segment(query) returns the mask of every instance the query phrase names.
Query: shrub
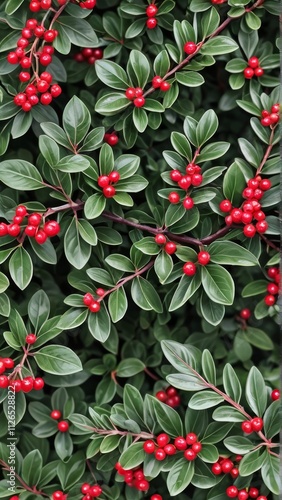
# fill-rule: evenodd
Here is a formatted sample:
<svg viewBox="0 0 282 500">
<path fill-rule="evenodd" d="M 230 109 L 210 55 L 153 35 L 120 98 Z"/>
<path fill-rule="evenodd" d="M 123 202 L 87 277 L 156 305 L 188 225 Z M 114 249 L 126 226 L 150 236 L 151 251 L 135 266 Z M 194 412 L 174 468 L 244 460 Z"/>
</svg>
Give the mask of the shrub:
<svg viewBox="0 0 282 500">
<path fill-rule="evenodd" d="M 136 499 L 164 500 L 176 496 L 179 500 L 277 499 L 279 492 L 277 435 L 279 431 L 278 267 L 279 137 L 279 102 L 278 3 L 272 0 L 167 0 L 149 3 L 139 0 L 41 0 L 5 0 L 1 2 L 0 117 L 0 217 L 0 307 L 2 356 L 0 360 L 1 431 L 0 458 L 2 473 L 0 496 L 12 500 L 29 500 L 49 497 L 53 500 Z"/>
</svg>

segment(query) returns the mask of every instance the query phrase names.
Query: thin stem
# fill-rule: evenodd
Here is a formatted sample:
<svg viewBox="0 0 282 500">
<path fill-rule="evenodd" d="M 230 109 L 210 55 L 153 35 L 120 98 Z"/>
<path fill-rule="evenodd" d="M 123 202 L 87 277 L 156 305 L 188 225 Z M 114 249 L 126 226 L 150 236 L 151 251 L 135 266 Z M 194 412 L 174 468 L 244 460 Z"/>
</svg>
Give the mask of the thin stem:
<svg viewBox="0 0 282 500">
<path fill-rule="evenodd" d="M 21 485 L 22 485 L 25 490 L 30 492 L 36 495 L 41 495 L 45 497 L 49 497 L 50 496 L 42 491 L 38 490 L 34 487 L 32 488 L 26 484 L 24 480 L 16 473 L 13 470 L 13 473 Z M 0 459 L 0 464 L 5 471 L 11 471 L 11 469 L 7 463 Z"/>
<path fill-rule="evenodd" d="M 271 131 L 270 137 L 269 140 L 269 144 L 266 150 L 262 160 L 256 172 L 256 175 L 259 175 L 261 172 L 263 168 L 271 153 L 273 146 L 273 140 L 276 126 L 274 126 Z"/>
<path fill-rule="evenodd" d="M 144 372 L 154 380 L 157 381 L 159 380 L 159 377 L 156 375 L 150 370 L 146 367 L 144 368 Z"/>
</svg>

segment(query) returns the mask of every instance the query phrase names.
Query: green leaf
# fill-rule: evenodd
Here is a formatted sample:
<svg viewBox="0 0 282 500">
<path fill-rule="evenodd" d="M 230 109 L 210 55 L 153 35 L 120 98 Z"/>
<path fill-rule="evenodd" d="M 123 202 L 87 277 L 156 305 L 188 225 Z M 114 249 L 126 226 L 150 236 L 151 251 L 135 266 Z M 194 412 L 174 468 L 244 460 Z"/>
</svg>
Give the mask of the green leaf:
<svg viewBox="0 0 282 500">
<path fill-rule="evenodd" d="M 16 285 L 22 290 L 23 290 L 27 287 L 31 280 L 33 275 L 33 264 L 30 256 L 26 250 L 21 246 L 16 249 L 10 259 L 9 264 L 9 270 L 11 277 Z"/>
<path fill-rule="evenodd" d="M 193 277 L 185 275 L 182 276 L 177 288 L 175 291 L 170 303 L 169 310 L 170 312 L 175 310 L 179 308 L 187 302 L 194 294 L 201 284 L 201 280 L 199 271 Z"/>
<path fill-rule="evenodd" d="M 30 127 L 32 123 L 32 115 L 23 111 L 22 111 L 16 115 L 13 121 L 11 132 L 12 138 L 15 139 L 20 137 L 26 134 Z"/>
<path fill-rule="evenodd" d="M 63 157 L 56 165 L 52 165 L 55 170 L 60 170 L 61 172 L 76 173 L 81 172 L 87 169 L 90 165 L 90 162 L 83 156 L 78 154 L 76 155 L 71 155 Z"/>
<path fill-rule="evenodd" d="M 218 127 L 218 119 L 216 114 L 214 110 L 210 109 L 203 114 L 203 115 L 198 123 L 197 127 L 196 128 L 196 132 L 197 146 L 201 146 L 211 138 L 215 133 Z"/>
<path fill-rule="evenodd" d="M 76 354 L 69 348 L 64 346 L 56 345 L 49 345 L 44 347 L 39 350 L 34 354 L 34 358 L 41 369 L 48 373 L 59 375 L 66 375 L 76 373 L 82 370 L 82 365 L 80 360 Z"/>
<path fill-rule="evenodd" d="M 270 439 L 274 437 L 275 435 L 279 433 L 280 429 L 280 423 L 281 425 L 280 419 L 281 415 L 280 414 L 280 405 L 279 401 L 275 401 L 270 404 L 266 410 L 263 418 L 264 422 L 264 431 L 267 438 Z"/>
<path fill-rule="evenodd" d="M 19 159 L 21 160 L 6 160 L 0 163 L 0 181 L 9 187 L 22 191 L 27 190 L 27 191 L 40 189 L 44 187 L 42 178 L 36 167 L 27 161 Z"/>
<path fill-rule="evenodd" d="M 198 370 L 200 366 L 201 354 L 199 350 L 195 347 L 191 345 L 187 344 L 180 344 L 179 342 L 167 340 L 162 340 L 161 345 L 163 352 L 165 356 L 168 360 L 177 370 L 183 374 L 193 374 L 200 380 L 200 378 L 197 373 L 194 373 L 194 370 Z M 206 387 L 207 385 L 201 381 L 201 386 Z"/>
<path fill-rule="evenodd" d="M 142 442 L 138 442 L 133 444 L 126 449 L 121 455 L 119 459 L 121 465 L 124 469 L 129 470 L 139 465 L 143 462 L 145 457 L 145 453 L 143 449 L 143 444 Z"/>
<path fill-rule="evenodd" d="M 85 216 L 89 219 L 93 219 L 99 217 L 104 210 L 106 205 L 106 198 L 102 195 L 104 194 L 96 193 L 87 198 L 87 199 L 84 206 L 84 210 Z"/>
<path fill-rule="evenodd" d="M 58 163 L 60 159 L 60 153 L 58 144 L 51 138 L 46 135 L 40 135 L 39 138 L 39 147 L 40 151 L 44 158 L 51 167 L 52 167 Z"/>
<path fill-rule="evenodd" d="M 173 269 L 173 261 L 170 255 L 163 251 L 164 252 L 160 252 L 156 259 L 154 263 L 154 269 L 159 279 L 160 283 L 164 283 L 165 281 L 171 273 Z"/>
<path fill-rule="evenodd" d="M 258 168 L 260 164 L 262 153 L 262 148 L 257 143 L 255 146 L 249 142 L 249 141 L 244 138 L 239 138 L 238 141 L 241 151 L 245 158 L 247 162 L 256 168 Z"/>
<path fill-rule="evenodd" d="M 77 97 L 73 96 L 66 105 L 64 109 L 63 116 L 63 126 L 70 141 L 75 146 L 81 142 L 85 137 L 87 133 L 90 126 L 91 120 L 90 112 L 84 103 Z"/>
<path fill-rule="evenodd" d="M 189 408 L 195 409 L 196 410 L 200 410 L 210 408 L 219 404 L 225 400 L 218 394 L 212 391 L 206 390 L 208 391 L 201 391 L 200 393 L 194 394 L 191 398 L 189 402 Z"/>
<path fill-rule="evenodd" d="M 161 313 L 163 309 L 161 301 L 158 294 L 153 286 L 150 282 L 146 280 L 142 277 L 138 277 L 133 280 L 131 288 L 131 293 L 133 301 L 141 308 L 147 310 L 154 310 L 159 313 Z"/>
<path fill-rule="evenodd" d="M 171 468 L 167 477 L 167 486 L 170 496 L 175 496 L 184 491 L 191 481 L 193 477 L 194 473 L 194 462 L 187 462 L 186 458 L 181 458 Z"/>
<path fill-rule="evenodd" d="M 9 286 L 9 281 L 5 274 L 1 272 L 0 273 L 0 294 L 2 294 Z"/>
<path fill-rule="evenodd" d="M 154 61 L 153 67 L 154 69 L 154 73 L 162 77 L 167 73 L 170 67 L 170 60 L 168 54 L 166 50 L 161 50 L 157 55 Z"/>
<path fill-rule="evenodd" d="M 230 147 L 230 143 L 225 142 L 221 141 L 222 142 L 215 142 L 207 145 L 201 149 L 201 152 L 197 158 L 197 163 L 201 163 L 202 162 L 212 160 L 221 157 L 228 151 Z M 210 172 L 211 168 L 207 171 L 205 171 L 205 174 Z"/>
<path fill-rule="evenodd" d="M 238 49 L 238 45 L 232 38 L 225 36 L 217 36 L 213 38 L 212 38 L 206 42 L 205 42 L 200 51 L 201 54 L 206 55 L 219 55 L 233 52 Z"/>
<path fill-rule="evenodd" d="M 62 27 L 65 33 L 69 39 L 71 43 L 79 47 L 95 47 L 98 43 L 98 39 L 96 34 L 92 26 L 86 20 L 71 16 L 60 16 L 57 22 L 59 26 L 58 31 Z"/>
<path fill-rule="evenodd" d="M 281 491 L 281 486 L 280 465 L 280 461 L 278 457 L 268 454 L 270 453 L 265 453 L 265 457 L 264 462 L 261 469 L 262 480 L 269 490 L 276 495 L 279 495 Z"/>
<path fill-rule="evenodd" d="M 114 268 L 125 272 L 135 272 L 135 267 L 132 262 L 129 258 L 123 255 L 117 254 L 112 254 L 107 257 L 106 256 L 105 262 Z"/>
<path fill-rule="evenodd" d="M 127 378 L 135 375 L 143 371 L 145 367 L 144 363 L 140 360 L 136 358 L 126 358 L 119 363 L 116 369 L 116 375 L 120 377 L 123 377 Z"/>
<path fill-rule="evenodd" d="M 254 281 L 249 283 L 243 288 L 242 293 L 242 297 L 249 297 L 265 293 L 268 282 L 265 280 L 256 280 Z"/>
<path fill-rule="evenodd" d="M 241 332 L 241 335 L 243 339 L 250 343 L 250 344 L 263 350 L 270 350 L 274 349 L 274 346 L 272 341 L 268 335 L 264 331 L 254 327 L 248 326 L 245 330 Z"/>
<path fill-rule="evenodd" d="M 207 443 L 212 444 L 220 442 L 229 432 L 232 428 L 234 424 L 224 424 L 213 422 L 208 425 L 208 426 L 205 431 L 203 438 L 201 440 L 202 444 Z"/>
<path fill-rule="evenodd" d="M 225 174 L 223 182 L 223 190 L 224 196 L 232 202 L 236 207 L 240 204 L 242 200 L 242 196 L 241 194 L 246 185 L 246 181 L 252 177 L 252 172 L 251 168 L 246 166 L 242 160 L 236 159 L 236 161 L 230 166 Z"/>
<path fill-rule="evenodd" d="M 247 401 L 250 407 L 254 412 L 256 416 L 262 416 L 266 408 L 267 404 L 267 392 L 265 384 L 264 379 L 260 371 L 254 366 L 250 370 L 247 378 L 245 392 Z"/>
<path fill-rule="evenodd" d="M 130 53 L 127 69 L 128 73 L 136 80 L 138 87 L 144 88 L 148 80 L 150 72 L 150 65 L 146 56 L 141 52 L 137 50 L 132 50 Z"/>
<path fill-rule="evenodd" d="M 216 385 L 216 369 L 214 361 L 212 356 L 209 350 L 205 349 L 204 350 L 202 354 L 202 367 L 204 375 L 208 382 L 214 385 Z"/>
<path fill-rule="evenodd" d="M 110 294 L 108 305 L 109 311 L 111 318 L 112 322 L 115 323 L 119 321 L 123 318 L 126 313 L 128 307 L 128 303 L 127 299 L 126 294 L 123 287 L 121 287 L 116 290 Z"/>
<path fill-rule="evenodd" d="M 96 313 L 90 312 L 88 318 L 88 322 L 87 322 L 89 330 L 93 337 L 100 342 L 104 343 L 108 338 L 110 334 L 111 329 L 111 325 L 110 318 L 108 312 L 102 301 L 101 305 L 101 309 Z"/>
<path fill-rule="evenodd" d="M 247 12 L 245 18 L 246 23 L 251 30 L 258 30 L 261 26 L 261 19 L 253 12 Z"/>
<path fill-rule="evenodd" d="M 225 306 L 221 304 L 213 302 L 207 295 L 204 291 L 201 295 L 199 305 L 201 314 L 206 321 L 212 325 L 216 326 L 221 323 L 225 313 Z"/>
<path fill-rule="evenodd" d="M 240 245 L 235 243 L 231 241 L 215 241 L 208 247 L 208 251 L 211 257 L 211 261 L 218 264 L 230 265 L 249 266 L 253 266 L 259 264 L 258 260 L 251 252 Z"/>
<path fill-rule="evenodd" d="M 227 406 L 222 406 L 214 410 L 212 417 L 215 420 L 221 422 L 243 422 L 245 419 L 244 415 L 242 415 L 239 411 L 234 408 Z"/>
<path fill-rule="evenodd" d="M 64 241 L 64 249 L 66 257 L 71 264 L 77 269 L 82 269 L 88 261 L 90 257 L 91 253 L 91 246 L 85 240 L 81 238 L 78 226 L 77 220 L 73 217 L 65 234 Z"/>
<path fill-rule="evenodd" d="M 22 463 L 21 475 L 23 480 L 30 486 L 36 486 L 40 479 L 43 462 L 42 456 L 39 450 L 34 450 L 26 455 Z"/>
<path fill-rule="evenodd" d="M 96 72 L 98 77 L 103 83 L 109 87 L 120 90 L 126 90 L 130 86 L 130 82 L 128 77 L 126 73 L 121 66 L 112 61 L 103 59 L 96 61 L 95 66 Z"/>
<path fill-rule="evenodd" d="M 232 366 L 228 363 L 224 366 L 223 375 L 223 383 L 224 389 L 227 395 L 231 397 L 236 403 L 239 403 L 241 398 L 242 390 L 240 382 L 238 377 L 235 371 Z"/>
<path fill-rule="evenodd" d="M 174 409 L 167 405 L 155 399 L 154 403 L 154 407 L 156 415 L 157 420 L 162 430 L 167 433 L 172 437 L 183 436 L 183 427 L 181 419 L 178 413 Z"/>
<path fill-rule="evenodd" d="M 202 75 L 197 72 L 193 71 L 184 71 L 180 72 L 177 72 L 175 75 L 177 82 L 185 86 L 190 87 L 197 87 L 203 84 L 205 81 Z"/>
<path fill-rule="evenodd" d="M 216 264 L 210 264 L 207 266 L 202 266 L 201 272 L 202 276 L 202 284 L 205 291 L 212 301 L 217 302 L 224 305 L 230 305 L 233 303 L 235 292 L 235 288 L 233 280 L 229 272 L 224 268 Z"/>
<path fill-rule="evenodd" d="M 38 290 L 30 299 L 28 305 L 28 315 L 30 320 L 33 325 L 36 333 L 47 319 L 48 319 L 50 311 L 50 302 L 48 297 L 44 290 Z"/>
<path fill-rule="evenodd" d="M 125 96 L 124 94 L 115 92 L 110 93 L 105 95 L 100 98 L 97 102 L 95 106 L 95 111 L 105 116 L 109 116 L 114 115 L 119 112 L 127 108 L 131 103 Z"/>
<path fill-rule="evenodd" d="M 139 425 L 144 426 L 143 413 L 144 403 L 141 395 L 137 388 L 127 383 L 124 388 L 123 399 L 125 412 L 129 419 L 133 420 Z"/>
<path fill-rule="evenodd" d="M 165 214 L 165 226 L 168 227 L 172 226 L 174 224 L 180 220 L 186 214 L 186 210 L 182 204 L 170 204 Z"/>
<path fill-rule="evenodd" d="M 253 442 L 247 438 L 243 436 L 229 436 L 231 437 L 227 437 L 224 441 L 224 444 L 229 451 L 236 454 L 243 454 L 243 455 L 250 452 L 255 447 Z"/>
<path fill-rule="evenodd" d="M 143 133 L 147 127 L 148 123 L 148 117 L 146 111 L 142 108 L 134 107 L 133 114 L 133 122 L 138 132 Z"/>
<path fill-rule="evenodd" d="M 171 142 L 174 148 L 178 153 L 186 158 L 189 163 L 192 159 L 192 149 L 189 142 L 186 137 L 182 134 L 178 132 L 172 132 L 171 135 Z"/>
<path fill-rule="evenodd" d="M 261 469 L 263 463 L 265 459 L 265 453 L 262 453 L 262 449 L 260 448 L 252 451 L 246 454 L 240 462 L 239 465 L 239 472 L 240 476 L 245 477 L 249 476 L 254 472 L 260 469 Z M 267 450 L 265 450 L 266 454 L 268 454 Z"/>
<path fill-rule="evenodd" d="M 205 444 L 202 449 L 201 452 L 199 452 L 198 456 L 205 462 L 209 463 L 213 463 L 217 462 L 219 457 L 219 453 L 216 447 L 212 444 Z"/>
</svg>

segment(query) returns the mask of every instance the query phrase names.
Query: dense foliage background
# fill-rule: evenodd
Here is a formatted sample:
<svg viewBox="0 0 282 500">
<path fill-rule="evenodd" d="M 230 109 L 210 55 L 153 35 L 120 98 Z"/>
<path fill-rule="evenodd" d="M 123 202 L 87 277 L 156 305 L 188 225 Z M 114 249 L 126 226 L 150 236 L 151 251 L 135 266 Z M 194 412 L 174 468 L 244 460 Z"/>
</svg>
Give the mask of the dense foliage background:
<svg viewBox="0 0 282 500">
<path fill-rule="evenodd" d="M 278 1 L 269 0 L 167 0 L 148 3 L 140 0 L 5 0 L 0 4 L 0 263 L 0 313 L 1 335 L 0 384 L 0 463 L 2 470 L 0 497 L 13 500 L 52 499 L 166 500 L 174 495 L 178 500 L 279 499 L 278 431 L 280 426 L 279 397 L 278 289 L 279 285 L 279 102 Z"/>
</svg>

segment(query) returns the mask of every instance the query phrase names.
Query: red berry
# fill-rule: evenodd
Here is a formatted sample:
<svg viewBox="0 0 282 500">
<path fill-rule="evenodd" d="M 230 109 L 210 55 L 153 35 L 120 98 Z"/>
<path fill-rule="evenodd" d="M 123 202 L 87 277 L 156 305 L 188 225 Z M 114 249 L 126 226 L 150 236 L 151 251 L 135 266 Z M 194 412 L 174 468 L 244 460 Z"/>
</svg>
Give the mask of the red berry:
<svg viewBox="0 0 282 500">
<path fill-rule="evenodd" d="M 3 389 L 7 388 L 9 385 L 9 378 L 5 375 L 0 375 L 0 388 Z"/>
<path fill-rule="evenodd" d="M 185 190 L 187 190 L 191 185 L 192 180 L 191 176 L 187 175 L 183 176 L 182 176 L 180 180 L 178 182 L 179 187 Z"/>
<path fill-rule="evenodd" d="M 192 444 L 192 449 L 196 454 L 201 452 L 202 448 L 202 444 L 200 442 L 196 442 Z"/>
<path fill-rule="evenodd" d="M 176 169 L 170 172 L 170 176 L 171 180 L 175 182 L 179 182 L 182 178 L 182 175 L 180 171 Z"/>
<path fill-rule="evenodd" d="M 85 294 L 83 298 L 83 303 L 87 306 L 88 306 L 92 303 L 94 299 L 92 294 L 88 292 L 88 293 Z"/>
<path fill-rule="evenodd" d="M 161 461 L 165 459 L 167 455 L 166 456 L 166 452 L 162 448 L 158 448 L 154 453 L 156 460 Z"/>
<path fill-rule="evenodd" d="M 167 242 L 164 247 L 164 251 L 168 254 L 171 255 L 175 253 L 177 249 L 177 247 L 175 243 L 171 242 Z"/>
<path fill-rule="evenodd" d="M 116 192 L 115 188 L 112 186 L 110 185 L 103 188 L 103 195 L 107 198 L 111 198 L 115 196 Z"/>
<path fill-rule="evenodd" d="M 274 402 L 275 401 L 280 399 L 280 393 L 279 389 L 274 389 L 271 393 L 271 398 Z"/>
<path fill-rule="evenodd" d="M 67 421 L 63 420 L 59 422 L 58 423 L 57 427 L 60 432 L 67 432 L 69 428 L 69 423 Z"/>
<path fill-rule="evenodd" d="M 179 395 L 175 395 L 177 396 L 169 397 L 166 402 L 167 405 L 172 407 L 173 408 L 174 408 L 180 405 L 181 400 Z"/>
<path fill-rule="evenodd" d="M 34 237 L 37 243 L 40 244 L 40 245 L 45 243 L 48 237 L 47 236 L 47 235 L 43 229 L 39 229 L 36 233 Z"/>
<path fill-rule="evenodd" d="M 40 223 L 42 219 L 42 215 L 38 213 L 32 213 L 28 218 L 28 225 L 31 225 L 36 227 L 39 226 Z"/>
<path fill-rule="evenodd" d="M 154 76 L 152 80 L 152 84 L 153 88 L 157 89 L 158 88 L 161 86 L 162 81 L 163 81 L 161 76 L 155 75 L 157 76 Z"/>
<path fill-rule="evenodd" d="M 29 57 L 23 57 L 20 62 L 21 67 L 25 69 L 27 69 L 31 67 L 32 65 L 32 63 Z"/>
<path fill-rule="evenodd" d="M 249 496 L 248 492 L 245 490 L 239 490 L 237 498 L 239 499 L 237 500 L 247 500 Z"/>
<path fill-rule="evenodd" d="M 261 180 L 259 184 L 259 188 L 264 191 L 266 191 L 270 189 L 271 187 L 271 181 L 268 179 L 265 179 Z"/>
<path fill-rule="evenodd" d="M 267 306 L 272 306 L 276 303 L 276 299 L 275 296 L 271 295 L 267 295 L 266 297 L 265 295 L 264 301 Z"/>
<path fill-rule="evenodd" d="M 249 497 L 252 498 L 257 498 L 259 494 L 259 490 L 258 489 L 254 487 L 250 487 L 249 492 Z"/>
<path fill-rule="evenodd" d="M 239 314 L 241 318 L 246 320 L 249 319 L 252 313 L 251 313 L 250 309 L 246 308 L 244 309 L 242 309 Z"/>
<path fill-rule="evenodd" d="M 14 391 L 15 392 L 17 393 L 21 391 L 21 381 L 17 379 L 18 380 L 13 380 L 10 382 L 10 386 L 13 387 Z"/>
<path fill-rule="evenodd" d="M 236 498 L 238 494 L 238 490 L 236 486 L 232 485 L 234 486 L 230 486 L 226 488 L 226 493 L 229 498 Z"/>
<path fill-rule="evenodd" d="M 262 418 L 258 417 L 256 417 L 251 420 L 252 429 L 253 431 L 258 432 L 262 429 L 264 424 Z"/>
<path fill-rule="evenodd" d="M 235 208 L 231 210 L 230 214 L 234 223 L 240 223 L 241 221 L 242 214 L 242 210 Z"/>
<path fill-rule="evenodd" d="M 156 447 L 154 441 L 150 440 L 148 440 L 144 442 L 143 447 L 144 451 L 148 454 L 150 454 L 154 453 Z"/>
<path fill-rule="evenodd" d="M 27 210 L 25 206 L 24 205 L 20 205 L 16 207 L 15 214 L 18 216 L 24 217 L 27 213 Z"/>
<path fill-rule="evenodd" d="M 135 106 L 136 107 L 143 107 L 145 103 L 145 98 L 141 96 L 142 97 L 136 97 L 133 102 Z"/>
<path fill-rule="evenodd" d="M 259 495 L 261 496 L 257 497 L 257 500 L 267 500 L 267 497 L 264 495 Z"/>
<path fill-rule="evenodd" d="M 249 58 L 248 63 L 249 67 L 253 68 L 254 69 L 258 67 L 259 65 L 259 59 L 255 56 L 251 56 L 253 57 Z"/>
<path fill-rule="evenodd" d="M 225 459 L 221 462 L 220 466 L 221 465 L 222 472 L 226 474 L 230 472 L 234 466 L 233 462 L 229 459 Z"/>
<path fill-rule="evenodd" d="M 244 74 L 245 79 L 251 79 L 254 75 L 254 70 L 250 67 L 246 67 L 244 70 L 243 74 Z"/>
<path fill-rule="evenodd" d="M 261 234 L 265 233 L 266 232 L 268 228 L 268 224 L 266 220 L 262 220 L 262 221 L 257 222 L 255 227 L 256 227 L 257 232 Z"/>
<path fill-rule="evenodd" d="M 44 37 L 43 37 L 46 42 L 50 43 L 54 41 L 57 35 L 55 31 L 56 30 L 49 29 L 51 30 L 46 30 L 44 34 Z"/>
<path fill-rule="evenodd" d="M 206 251 L 200 251 L 197 256 L 199 264 L 204 265 L 204 266 L 208 264 L 210 260 L 210 254 Z"/>
<path fill-rule="evenodd" d="M 160 245 L 161 245 L 165 244 L 167 240 L 165 236 L 166 235 L 161 234 L 157 234 L 155 237 L 155 242 Z"/>
<path fill-rule="evenodd" d="M 19 224 L 20 225 L 22 223 L 23 219 L 23 218 L 24 217 L 15 215 L 13 218 L 13 223 Z"/>
<path fill-rule="evenodd" d="M 260 210 L 256 211 L 253 215 L 255 220 L 260 221 L 264 220 L 266 216 L 264 212 Z"/>
<path fill-rule="evenodd" d="M 26 234 L 31 237 L 34 237 L 36 233 L 37 229 L 35 226 L 31 225 L 27 225 L 24 231 L 25 233 Z"/>
<path fill-rule="evenodd" d="M 157 443 L 158 446 L 162 448 L 169 443 L 170 439 L 170 438 L 166 433 L 162 433 L 158 435 L 156 439 Z"/>
<path fill-rule="evenodd" d="M 187 434 L 185 440 L 186 438 L 186 442 L 188 445 L 192 445 L 197 442 L 198 437 L 197 436 L 195 433 L 192 432 Z"/>
<path fill-rule="evenodd" d="M 89 306 L 89 310 L 94 313 L 100 312 L 99 311 L 101 307 L 100 304 L 100 302 L 94 300 Z"/>
<path fill-rule="evenodd" d="M 214 475 L 220 475 L 222 472 L 221 465 L 217 462 L 212 465 L 211 470 L 212 471 Z"/>
<path fill-rule="evenodd" d="M 194 53 L 197 49 L 197 44 L 191 41 L 185 43 L 183 49 L 186 54 L 190 55 Z"/>
<path fill-rule="evenodd" d="M 58 490 L 52 493 L 52 500 L 64 500 L 64 493 L 62 491 Z"/>
<path fill-rule="evenodd" d="M 233 467 L 230 472 L 231 477 L 234 479 L 236 479 L 239 475 L 239 470 L 235 467 Z"/>
<path fill-rule="evenodd" d="M 197 269 L 194 263 L 190 262 L 186 262 L 183 266 L 183 271 L 187 276 L 191 276 L 195 275 Z"/>
<path fill-rule="evenodd" d="M 33 379 L 31 377 L 27 377 L 22 380 L 21 381 L 21 390 L 25 393 L 26 393 L 30 392 L 33 388 Z"/>
<path fill-rule="evenodd" d="M 125 96 L 129 99 L 132 100 L 136 97 L 135 90 L 133 87 L 128 87 L 130 88 L 127 88 L 125 92 Z"/>
<path fill-rule="evenodd" d="M 252 222 L 253 218 L 253 214 L 250 212 L 243 212 L 241 218 L 241 222 L 244 224 L 250 224 Z"/>
<path fill-rule="evenodd" d="M 54 409 L 56 410 L 52 410 L 50 414 L 50 417 L 55 420 L 59 420 L 60 419 L 62 415 L 60 410 L 58 410 Z"/>
<path fill-rule="evenodd" d="M 10 224 L 7 227 L 8 234 L 13 237 L 17 237 L 19 234 L 21 230 L 21 227 L 17 224 L 12 224 L 14 223 Z"/>
<path fill-rule="evenodd" d="M 155 396 L 159 401 L 165 402 L 167 399 L 167 395 L 165 391 L 158 391 Z"/>
<path fill-rule="evenodd" d="M 163 81 L 160 86 L 160 90 L 164 92 L 167 92 L 170 88 L 171 86 L 169 82 L 165 81 Z"/>
<path fill-rule="evenodd" d="M 89 492 L 90 486 L 90 484 L 88 483 L 83 483 L 81 486 L 80 490 L 83 495 L 84 493 L 84 495 Z"/>
<path fill-rule="evenodd" d="M 176 447 L 172 444 L 169 444 L 165 445 L 163 449 L 164 449 L 165 453 L 170 456 L 175 454 L 176 452 Z"/>
<path fill-rule="evenodd" d="M 168 201 L 169 199 L 170 203 L 175 204 L 179 202 L 180 201 L 180 197 L 179 193 L 175 192 L 171 192 L 168 197 Z"/>
<path fill-rule="evenodd" d="M 99 186 L 103 188 L 108 186 L 110 181 L 109 176 L 107 175 L 101 175 L 100 177 L 99 175 L 97 182 Z"/>
<path fill-rule="evenodd" d="M 55 98 L 59 96 L 62 92 L 62 88 L 57 84 L 53 84 L 50 88 L 50 90 L 51 96 Z"/>
<path fill-rule="evenodd" d="M 267 292 L 272 295 L 277 295 L 279 292 L 279 287 L 274 283 L 269 283 L 267 286 Z"/>
<path fill-rule="evenodd" d="M 16 52 L 10 52 L 7 57 L 7 61 L 11 64 L 18 64 L 19 60 L 18 56 L 17 56 Z"/>
<path fill-rule="evenodd" d="M 192 175 L 192 180 L 191 182 L 194 187 L 196 186 L 200 186 L 203 180 L 203 178 L 201 174 L 200 174 L 197 173 Z"/>
<path fill-rule="evenodd" d="M 253 432 L 253 430 L 252 425 L 250 421 L 243 421 L 241 425 L 241 430 L 242 428 L 243 432 L 249 434 Z"/>
<path fill-rule="evenodd" d="M 51 93 L 47 92 L 44 93 L 40 96 L 40 100 L 41 104 L 46 106 L 50 104 L 51 103 L 53 99 Z"/>
<path fill-rule="evenodd" d="M 50 8 L 52 3 L 52 0 L 41 0 L 40 3 L 42 9 L 46 10 Z"/>
<path fill-rule="evenodd" d="M 5 363 L 4 365 L 3 361 L 0 360 L 0 375 L 2 375 L 6 370 Z"/>
<path fill-rule="evenodd" d="M 96 294 L 99 296 L 103 296 L 105 294 L 105 290 L 102 288 L 97 288 L 96 290 Z"/>
<path fill-rule="evenodd" d="M 44 66 L 48 66 L 52 61 L 52 56 L 50 54 L 46 53 L 42 53 L 39 57 L 40 64 Z"/>
<path fill-rule="evenodd" d="M 262 125 L 266 127 L 266 126 L 270 126 L 272 124 L 271 120 L 269 116 L 262 118 L 260 122 L 261 122 Z"/>
<path fill-rule="evenodd" d="M 6 223 L 2 222 L 0 224 L 0 236 L 4 236 L 8 234 L 8 225 Z"/>
<path fill-rule="evenodd" d="M 279 122 L 280 118 L 278 114 L 274 113 L 271 113 L 269 117 L 271 121 L 271 124 L 275 124 Z"/>
<path fill-rule="evenodd" d="M 44 225 L 44 231 L 48 237 L 52 237 L 57 235 L 60 231 L 60 226 L 57 221 L 53 220 L 49 220 L 51 221 L 47 221 Z"/>
<path fill-rule="evenodd" d="M 17 43 L 17 47 L 25 49 L 23 48 L 25 48 L 29 45 L 29 41 L 26 38 L 22 37 L 18 39 Z"/>
<path fill-rule="evenodd" d="M 180 436 L 178 437 L 176 437 L 174 441 L 174 444 L 177 450 L 183 451 L 187 449 L 187 445 L 186 440 L 184 437 Z"/>
<path fill-rule="evenodd" d="M 161 495 L 157 494 L 153 494 L 150 498 L 150 500 L 163 500 L 163 497 Z"/>
<path fill-rule="evenodd" d="M 147 18 L 146 25 L 148 29 L 153 29 L 157 26 L 158 22 L 156 18 L 154 17 L 150 17 L 148 20 Z"/>
<path fill-rule="evenodd" d="M 98 485 L 94 485 L 90 487 L 89 491 L 89 495 L 93 498 L 97 498 L 102 492 L 102 490 L 100 486 Z"/>
<path fill-rule="evenodd" d="M 112 171 L 109 175 L 109 181 L 113 183 L 115 183 L 119 181 L 120 180 L 120 176 L 119 172 L 115 171 Z"/>
<path fill-rule="evenodd" d="M 37 336 L 36 335 L 31 333 L 32 334 L 28 334 L 25 339 L 26 343 L 31 345 L 35 343 L 37 339 Z"/>
<path fill-rule="evenodd" d="M 143 479 L 139 481 L 136 481 L 135 486 L 137 490 L 142 491 L 146 491 L 148 490 L 150 486 L 149 482 L 145 479 Z"/>
<path fill-rule="evenodd" d="M 119 138 L 117 134 L 113 133 L 111 134 L 105 134 L 104 139 L 109 145 L 114 146 L 119 142 Z M 107 139 L 106 137 L 107 135 Z"/>
<path fill-rule="evenodd" d="M 190 197 L 185 197 L 184 201 L 183 199 L 183 204 L 184 208 L 188 210 L 193 208 L 194 204 L 194 200 Z"/>
<path fill-rule="evenodd" d="M 151 18 L 151 17 L 155 17 L 155 15 L 156 15 L 158 11 L 158 7 L 154 4 L 149 5 L 146 9 L 146 15 Z"/>
<path fill-rule="evenodd" d="M 36 390 L 40 390 L 44 387 L 45 383 L 43 379 L 40 377 L 38 377 L 34 379 L 33 384 L 33 389 Z"/>
<path fill-rule="evenodd" d="M 196 459 L 197 454 L 196 453 L 193 449 L 189 448 L 184 451 L 184 456 L 188 461 L 192 461 Z"/>
<path fill-rule="evenodd" d="M 226 199 L 220 202 L 219 207 L 221 211 L 226 213 L 230 212 L 232 208 L 232 204 L 231 204 L 230 200 Z"/>
<path fill-rule="evenodd" d="M 279 269 L 275 267 L 270 267 L 267 272 L 267 274 L 270 278 L 274 279 L 277 274 L 279 274 Z"/>
<path fill-rule="evenodd" d="M 249 238 L 250 238 L 254 237 L 256 233 L 256 229 L 254 225 L 252 224 L 248 224 L 244 226 L 243 231 L 244 235 Z"/>
<path fill-rule="evenodd" d="M 27 82 L 30 78 L 30 74 L 27 72 L 20 72 L 19 76 L 19 80 L 22 82 Z"/>
<path fill-rule="evenodd" d="M 263 76 L 264 72 L 263 68 L 259 67 L 257 67 L 254 71 L 255 76 L 259 77 Z"/>
</svg>

